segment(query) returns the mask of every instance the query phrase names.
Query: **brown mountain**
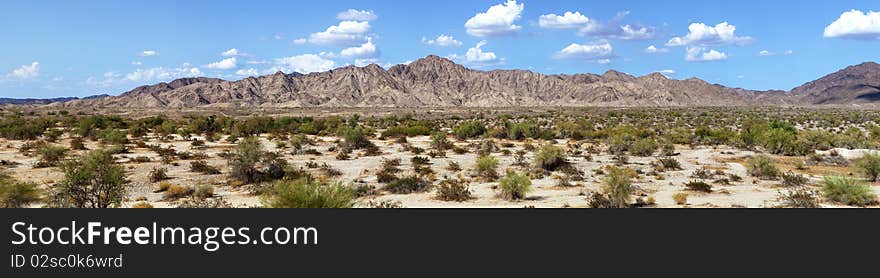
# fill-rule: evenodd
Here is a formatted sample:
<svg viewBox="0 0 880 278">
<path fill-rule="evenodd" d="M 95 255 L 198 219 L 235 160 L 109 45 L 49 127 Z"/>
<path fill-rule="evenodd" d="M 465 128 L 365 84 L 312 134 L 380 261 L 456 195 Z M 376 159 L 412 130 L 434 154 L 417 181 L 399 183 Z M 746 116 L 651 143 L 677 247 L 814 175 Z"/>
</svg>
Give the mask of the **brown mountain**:
<svg viewBox="0 0 880 278">
<path fill-rule="evenodd" d="M 285 74 L 280 72 L 270 75 L 233 81 L 210 78 L 185 78 L 149 86 L 143 86 L 117 96 L 86 100 L 74 100 L 54 105 L 82 107 L 247 107 L 253 106 L 274 107 L 443 107 L 456 106 L 479 107 L 534 106 L 710 106 L 800 104 L 839 104 L 851 101 L 870 102 L 880 98 L 876 85 L 880 82 L 877 64 L 868 63 L 852 67 L 797 88 L 791 93 L 780 91 L 753 91 L 712 84 L 696 78 L 681 80 L 669 79 L 658 73 L 637 77 L 611 70 L 603 74 L 548 75 L 522 70 L 504 70 L 482 71 L 469 69 L 444 58 L 432 55 L 405 65 L 397 65 L 386 70 L 374 64 L 363 67 L 348 66 L 324 72 L 305 74 Z"/>
</svg>

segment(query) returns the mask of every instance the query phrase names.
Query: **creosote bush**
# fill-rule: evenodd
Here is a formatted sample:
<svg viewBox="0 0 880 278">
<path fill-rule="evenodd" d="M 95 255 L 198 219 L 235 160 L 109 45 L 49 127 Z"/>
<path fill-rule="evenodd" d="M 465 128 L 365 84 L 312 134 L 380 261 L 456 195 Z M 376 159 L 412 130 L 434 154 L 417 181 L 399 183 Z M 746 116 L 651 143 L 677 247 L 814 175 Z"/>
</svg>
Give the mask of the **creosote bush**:
<svg viewBox="0 0 880 278">
<path fill-rule="evenodd" d="M 853 178 L 837 176 L 835 177 L 825 177 L 821 183 L 822 187 L 821 190 L 824 197 L 832 201 L 854 206 L 863 206 L 874 205 L 878 203 L 877 197 L 869 186 L 863 182 Z"/>
<path fill-rule="evenodd" d="M 604 192 L 608 197 L 613 207 L 618 208 L 627 208 L 631 199 L 631 188 L 632 178 L 636 177 L 637 173 L 633 169 L 625 167 L 609 166 L 606 169 L 607 173 L 603 181 L 603 188 Z"/>
<path fill-rule="evenodd" d="M 776 179 L 780 174 L 780 172 L 776 166 L 771 158 L 765 155 L 758 155 L 751 158 L 747 160 L 748 166 L 749 174 L 753 176 L 761 179 L 765 179 L 769 180 Z"/>
<path fill-rule="evenodd" d="M 393 180 L 384 186 L 383 189 L 395 194 L 407 194 L 417 192 L 423 192 L 430 188 L 431 184 L 427 181 L 417 176 L 408 176 Z"/>
<path fill-rule="evenodd" d="M 487 155 L 485 156 L 477 157 L 476 163 L 475 170 L 478 176 L 482 177 L 488 181 L 494 181 L 498 176 L 497 170 L 498 164 L 498 160 L 491 156 Z"/>
<path fill-rule="evenodd" d="M 499 180 L 499 187 L 501 191 L 500 197 L 506 200 L 517 200 L 524 199 L 529 191 L 531 191 L 531 180 L 527 174 L 511 170 L 506 173 L 506 175 Z"/>
<path fill-rule="evenodd" d="M 154 183 L 157 182 L 169 179 L 171 178 L 167 175 L 167 168 L 161 167 L 157 167 L 155 168 L 154 168 L 150 171 L 149 176 L 150 182 Z"/>
<path fill-rule="evenodd" d="M 353 189 L 339 182 L 333 183 L 327 183 L 316 180 L 298 179 L 300 180 L 283 180 L 275 182 L 271 188 L 262 198 L 262 202 L 264 206 L 272 208 L 352 208 L 355 204 L 355 193 Z"/>
<path fill-rule="evenodd" d="M 41 200 L 41 192 L 35 183 L 21 182 L 4 173 L 0 173 L 0 207 L 5 208 L 19 208 L 28 206 L 30 204 Z"/>
<path fill-rule="evenodd" d="M 786 191 L 782 191 L 778 193 L 780 201 L 783 207 L 796 208 L 820 208 L 819 192 L 803 187 L 799 187 Z"/>
<path fill-rule="evenodd" d="M 129 182 L 126 178 L 123 167 L 117 163 L 109 152 L 102 150 L 95 150 L 82 157 L 64 163 L 60 166 L 64 174 L 64 178 L 59 185 L 52 189 L 51 199 L 48 206 L 54 207 L 99 208 L 118 207 L 122 202 L 127 191 Z"/>
<path fill-rule="evenodd" d="M 880 154 L 873 152 L 866 152 L 863 157 L 857 160 L 855 166 L 861 170 L 864 175 L 869 181 L 874 182 L 878 181 L 878 178 L 880 178 Z"/>
<path fill-rule="evenodd" d="M 681 193 L 676 193 L 672 195 L 672 197 L 674 201 L 677 205 L 686 205 L 687 203 L 688 194 L 687 193 L 679 192 Z"/>
<path fill-rule="evenodd" d="M 447 201 L 451 201 L 462 202 L 471 199 L 471 193 L 468 186 L 467 182 L 462 179 L 447 179 L 440 182 L 436 187 L 437 191 L 436 194 L 436 198 L 440 200 Z"/>
<path fill-rule="evenodd" d="M 712 192 L 712 185 L 702 181 L 690 181 L 684 185 L 689 190 L 701 192 L 705 192 L 707 193 Z"/>
<path fill-rule="evenodd" d="M 551 144 L 548 144 L 541 147 L 538 152 L 536 152 L 533 159 L 533 163 L 536 168 L 545 170 L 550 171 L 554 171 L 563 166 L 568 164 L 566 160 L 565 152 L 562 148 L 555 146 Z"/>
</svg>

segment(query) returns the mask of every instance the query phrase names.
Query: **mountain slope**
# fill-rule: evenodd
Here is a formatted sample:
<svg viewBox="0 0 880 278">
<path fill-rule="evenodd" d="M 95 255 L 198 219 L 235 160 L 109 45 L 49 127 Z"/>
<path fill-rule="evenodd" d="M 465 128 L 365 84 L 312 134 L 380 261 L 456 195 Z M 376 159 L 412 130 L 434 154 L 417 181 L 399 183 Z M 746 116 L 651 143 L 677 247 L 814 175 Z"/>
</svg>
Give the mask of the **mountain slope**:
<svg viewBox="0 0 880 278">
<path fill-rule="evenodd" d="M 482 71 L 469 69 L 444 58 L 432 55 L 405 65 L 397 65 L 386 70 L 374 64 L 363 67 L 348 66 L 324 72 L 305 74 L 285 74 L 280 72 L 270 75 L 233 81 L 210 78 L 185 78 L 149 86 L 142 86 L 118 96 L 86 100 L 74 100 L 54 105 L 68 106 L 117 107 L 271 107 L 447 107 L 454 106 L 477 107 L 534 106 L 706 106 L 779 105 L 868 103 L 880 100 L 880 66 L 873 62 L 851 67 L 796 88 L 790 93 L 782 91 L 754 91 L 711 84 L 696 78 L 681 80 L 669 79 L 658 73 L 637 77 L 611 70 L 603 74 L 548 75 L 522 70 L 504 70 Z"/>
</svg>

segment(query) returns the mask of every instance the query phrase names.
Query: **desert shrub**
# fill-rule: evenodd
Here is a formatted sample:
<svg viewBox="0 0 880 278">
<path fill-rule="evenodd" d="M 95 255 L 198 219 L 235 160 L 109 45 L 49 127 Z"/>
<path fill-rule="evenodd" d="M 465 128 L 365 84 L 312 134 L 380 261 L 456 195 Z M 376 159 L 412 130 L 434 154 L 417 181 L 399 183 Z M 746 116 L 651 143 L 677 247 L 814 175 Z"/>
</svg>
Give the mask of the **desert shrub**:
<svg viewBox="0 0 880 278">
<path fill-rule="evenodd" d="M 64 179 L 54 188 L 49 206 L 56 207 L 97 208 L 107 208 L 111 206 L 119 206 L 125 196 L 129 182 L 125 176 L 124 168 L 115 162 L 111 154 L 102 150 L 95 150 L 82 157 L 64 163 L 60 166 L 64 174 Z"/>
<path fill-rule="evenodd" d="M 774 179 L 778 177 L 780 172 L 776 166 L 771 158 L 765 155 L 758 155 L 751 158 L 747 160 L 750 175 L 763 179 Z"/>
<path fill-rule="evenodd" d="M 28 205 L 41 199 L 40 195 L 41 195 L 40 191 L 35 183 L 20 182 L 3 173 L 0 173 L 0 207 L 5 208 L 20 208 Z"/>
<path fill-rule="evenodd" d="M 437 132 L 431 135 L 431 147 L 437 150 L 443 151 L 452 148 L 453 144 L 448 140 L 446 132 Z"/>
<path fill-rule="evenodd" d="M 674 158 L 670 157 L 665 157 L 661 158 L 658 158 L 656 163 L 655 164 L 655 168 L 656 170 L 661 172 L 666 171 L 670 171 L 681 170 L 683 169 L 679 161 Z"/>
<path fill-rule="evenodd" d="M 504 177 L 499 180 L 499 189 L 501 190 L 500 197 L 506 200 L 515 200 L 524 199 L 529 191 L 531 191 L 531 179 L 527 174 L 515 171 L 508 171 Z"/>
<path fill-rule="evenodd" d="M 40 156 L 40 160 L 36 163 L 35 168 L 52 167 L 57 166 L 64 158 L 69 149 L 57 145 L 47 144 L 42 147 L 37 150 L 37 151 Z"/>
<path fill-rule="evenodd" d="M 461 166 L 457 162 L 453 161 L 450 161 L 447 165 L 446 170 L 449 171 L 454 172 L 458 172 L 462 170 Z"/>
<path fill-rule="evenodd" d="M 428 165 L 430 161 L 429 158 L 420 156 L 415 156 L 411 158 L 411 162 L 414 167 Z"/>
<path fill-rule="evenodd" d="M 340 151 L 336 156 L 335 158 L 338 160 L 349 160 L 350 158 L 348 152 L 344 151 Z"/>
<path fill-rule="evenodd" d="M 877 204 L 877 197 L 869 186 L 863 182 L 853 178 L 837 176 L 835 177 L 825 177 L 821 183 L 822 187 L 821 190 L 825 198 L 827 198 L 832 201 L 855 206 L 864 206 Z"/>
<path fill-rule="evenodd" d="M 447 201 L 453 201 L 462 202 L 471 199 L 471 193 L 467 184 L 467 182 L 460 179 L 448 179 L 439 183 L 436 187 L 437 190 L 436 194 L 436 198 L 440 200 Z"/>
<path fill-rule="evenodd" d="M 258 167 L 266 155 L 260 142 L 257 137 L 246 137 L 238 143 L 232 154 L 227 160 L 230 170 L 229 175 L 231 179 L 238 180 L 245 184 L 249 184 L 263 180 L 263 174 Z"/>
<path fill-rule="evenodd" d="M 378 209 L 391 209 L 404 208 L 403 204 L 401 202 L 397 201 L 372 201 L 372 200 L 367 202 L 367 203 L 363 206 L 367 208 Z"/>
<path fill-rule="evenodd" d="M 404 126 L 394 126 L 388 128 L 380 134 L 381 139 L 405 137 L 409 137 L 425 135 L 429 135 L 431 131 L 431 128 L 420 124 L 411 124 Z"/>
<path fill-rule="evenodd" d="M 431 184 L 427 181 L 417 176 L 408 176 L 393 180 L 384 186 L 383 189 L 396 194 L 407 194 L 415 192 L 422 192 L 428 189 Z"/>
<path fill-rule="evenodd" d="M 709 168 L 704 166 L 694 171 L 691 176 L 692 178 L 701 179 L 710 179 L 714 177 L 714 173 Z"/>
<path fill-rule="evenodd" d="M 169 179 L 171 178 L 167 175 L 167 168 L 162 168 L 156 167 L 151 170 L 149 174 L 149 181 L 153 183 Z"/>
<path fill-rule="evenodd" d="M 635 156 L 651 156 L 655 152 L 657 148 L 657 144 L 653 139 L 649 138 L 644 138 L 634 142 L 630 149 L 630 153 Z"/>
<path fill-rule="evenodd" d="M 153 207 L 150 203 L 142 201 L 140 202 L 135 203 L 130 207 L 133 208 L 153 208 Z"/>
<path fill-rule="evenodd" d="M 550 171 L 554 171 L 558 168 L 567 165 L 566 157 L 563 149 L 559 147 L 548 144 L 541 147 L 539 151 L 534 154 L 533 163 L 536 168 L 545 170 Z"/>
<path fill-rule="evenodd" d="M 195 188 L 188 186 L 175 185 L 171 185 L 164 191 L 163 195 L 163 199 L 168 200 L 175 200 L 186 197 L 191 196 L 195 193 Z"/>
<path fill-rule="evenodd" d="M 672 197 L 674 201 L 677 205 L 686 205 L 687 203 L 688 194 L 680 192 L 681 193 L 676 193 L 672 195 Z"/>
<path fill-rule="evenodd" d="M 817 191 L 808 189 L 804 187 L 801 187 L 790 190 L 778 193 L 779 199 L 784 207 L 797 208 L 820 208 L 819 192 Z"/>
<path fill-rule="evenodd" d="M 783 174 L 782 177 L 782 181 L 781 185 L 789 187 L 794 186 L 801 186 L 806 184 L 809 180 L 808 178 L 802 175 L 794 173 L 790 171 L 788 172 Z"/>
<path fill-rule="evenodd" d="M 262 198 L 262 202 L 266 207 L 277 208 L 352 208 L 355 204 L 355 193 L 353 189 L 339 182 L 330 184 L 316 180 L 311 180 L 302 179 L 298 180 L 284 180 L 275 182 L 272 187 Z"/>
<path fill-rule="evenodd" d="M 480 137 L 487 131 L 484 125 L 478 121 L 470 121 L 468 122 L 464 122 L 453 128 L 453 131 L 452 131 L 456 138 L 461 139 L 466 139 Z"/>
<path fill-rule="evenodd" d="M 690 181 L 684 184 L 684 186 L 689 190 L 702 192 L 706 192 L 707 193 L 712 191 L 712 185 L 702 181 Z"/>
<path fill-rule="evenodd" d="M 85 150 L 87 149 L 83 141 L 83 138 L 79 137 L 75 137 L 71 139 L 69 145 L 70 145 L 70 149 L 75 150 Z"/>
<path fill-rule="evenodd" d="M 196 187 L 193 196 L 197 198 L 210 198 L 214 196 L 214 187 L 210 185 L 201 185 Z"/>
<path fill-rule="evenodd" d="M 475 170 L 478 176 L 482 177 L 489 181 L 494 181 L 498 176 L 497 169 L 498 165 L 498 161 L 494 157 L 486 155 L 488 156 L 482 156 L 477 158 L 476 163 Z"/>
<path fill-rule="evenodd" d="M 232 204 L 225 200 L 226 199 L 221 197 L 209 198 L 199 198 L 194 196 L 185 199 L 178 204 L 177 208 L 233 208 Z"/>
<path fill-rule="evenodd" d="M 615 208 L 615 205 L 608 196 L 608 195 L 597 192 L 593 192 L 588 198 L 588 207 L 593 208 Z"/>
<path fill-rule="evenodd" d="M 864 156 L 856 161 L 855 165 L 864 175 L 869 181 L 876 182 L 880 176 L 880 154 L 873 152 L 866 152 Z"/>
<path fill-rule="evenodd" d="M 339 143 L 339 147 L 345 149 L 360 149 L 365 148 L 373 144 L 368 137 L 372 132 L 368 129 L 361 127 L 356 127 L 342 126 L 337 131 L 337 136 L 341 137 L 342 141 Z"/>
<path fill-rule="evenodd" d="M 190 171 L 192 172 L 201 173 L 209 175 L 213 175 L 220 174 L 221 172 L 218 168 L 210 165 L 205 161 L 203 160 L 198 160 L 190 162 Z"/>
<path fill-rule="evenodd" d="M 631 198 L 631 179 L 637 175 L 635 171 L 630 168 L 623 167 L 609 166 L 607 169 L 607 173 L 603 180 L 603 189 L 605 194 L 610 198 L 613 207 L 620 208 L 625 208 L 629 206 L 628 204 Z"/>
</svg>

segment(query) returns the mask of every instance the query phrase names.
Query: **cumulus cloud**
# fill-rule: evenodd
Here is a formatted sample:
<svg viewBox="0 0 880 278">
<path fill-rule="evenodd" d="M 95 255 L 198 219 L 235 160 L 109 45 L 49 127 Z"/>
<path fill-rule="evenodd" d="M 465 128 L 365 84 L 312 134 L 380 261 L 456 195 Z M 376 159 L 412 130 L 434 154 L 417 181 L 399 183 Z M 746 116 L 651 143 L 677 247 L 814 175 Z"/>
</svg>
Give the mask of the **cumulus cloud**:
<svg viewBox="0 0 880 278">
<path fill-rule="evenodd" d="M 300 45 L 304 44 L 308 42 L 308 39 L 304 38 L 301 38 L 293 40 L 293 43 L 299 45 Z"/>
<path fill-rule="evenodd" d="M 554 14 L 548 14 L 539 16 L 539 26 L 543 28 L 554 29 L 574 29 L 581 28 L 589 23 L 590 19 L 579 12 L 573 12 L 567 11 L 561 16 Z"/>
<path fill-rule="evenodd" d="M 657 48 L 657 47 L 653 45 L 649 45 L 644 51 L 644 52 L 649 53 L 665 53 L 669 51 L 669 49 L 665 48 Z"/>
<path fill-rule="evenodd" d="M 260 74 L 256 69 L 252 68 L 247 68 L 249 69 L 240 69 L 235 72 L 236 75 L 241 76 L 259 76 Z"/>
<path fill-rule="evenodd" d="M 609 63 L 611 58 L 614 56 L 612 45 L 606 41 L 588 44 L 581 44 L 573 43 L 555 53 L 553 57 L 557 59 L 567 59 L 582 60 L 603 63 Z"/>
<path fill-rule="evenodd" d="M 231 58 L 227 58 L 220 61 L 211 63 L 205 66 L 206 68 L 222 70 L 226 70 L 234 68 L 237 66 L 237 58 L 235 57 L 229 57 Z"/>
<path fill-rule="evenodd" d="M 157 51 L 153 50 L 145 50 L 140 53 L 140 56 L 147 57 L 152 56 L 156 56 L 160 54 Z"/>
<path fill-rule="evenodd" d="M 39 62 L 34 61 L 29 65 L 24 65 L 12 71 L 11 76 L 20 79 L 28 79 L 37 77 L 40 73 L 40 66 Z"/>
<path fill-rule="evenodd" d="M 378 56 L 379 52 L 376 46 L 372 42 L 372 38 L 368 38 L 366 43 L 356 47 L 352 47 L 343 49 L 340 53 L 341 56 L 348 58 L 370 58 Z"/>
<path fill-rule="evenodd" d="M 880 39 L 880 12 L 870 11 L 866 13 L 860 10 L 852 10 L 842 13 L 838 19 L 833 22 L 824 29 L 824 38 L 830 38 L 866 39 Z"/>
<path fill-rule="evenodd" d="M 157 81 L 165 81 L 178 78 L 187 77 L 195 77 L 203 75 L 199 68 L 185 64 L 180 67 L 174 68 L 170 68 L 158 67 L 146 69 L 139 69 L 125 75 L 125 79 L 136 82 Z"/>
<path fill-rule="evenodd" d="M 221 56 L 228 57 L 236 56 L 240 55 L 238 50 L 236 48 L 232 48 L 228 50 L 221 53 Z"/>
<path fill-rule="evenodd" d="M 689 31 L 684 37 L 674 37 L 665 44 L 668 46 L 702 46 L 731 44 L 742 45 L 751 42 L 753 38 L 746 36 L 737 36 L 735 33 L 736 27 L 726 22 L 722 22 L 714 26 L 710 26 L 703 23 L 693 23 L 688 26 Z"/>
<path fill-rule="evenodd" d="M 337 14 L 336 18 L 340 20 L 366 21 L 371 21 L 377 19 L 378 17 L 373 11 L 369 10 L 361 10 L 349 9 L 346 11 L 344 11 Z"/>
<path fill-rule="evenodd" d="M 767 50 L 762 50 L 760 51 L 759 51 L 758 55 L 761 56 L 772 56 L 776 54 Z"/>
<path fill-rule="evenodd" d="M 276 65 L 268 70 L 269 73 L 279 71 L 290 73 L 294 72 L 303 73 L 320 72 L 329 70 L 335 68 L 335 62 L 331 60 L 325 59 L 318 55 L 312 54 L 304 54 L 300 55 L 275 59 L 273 62 Z"/>
<path fill-rule="evenodd" d="M 429 40 L 423 37 L 422 39 L 422 43 L 429 45 L 434 45 L 446 47 L 461 46 L 462 42 L 455 39 L 454 38 L 454 37 L 443 34 L 442 34 L 437 37 L 437 38 Z"/>
<path fill-rule="evenodd" d="M 466 32 L 470 35 L 477 37 L 487 37 L 511 35 L 516 33 L 522 27 L 514 24 L 516 20 L 520 19 L 522 13 L 524 9 L 524 4 L 519 4 L 514 0 L 509 0 L 505 3 L 491 6 L 486 12 L 476 14 L 475 16 L 467 20 L 465 24 Z"/>
<path fill-rule="evenodd" d="M 487 41 L 484 40 L 479 42 L 473 47 L 468 49 L 464 56 L 456 55 L 454 54 L 449 56 L 451 59 L 456 60 L 463 61 L 470 64 L 479 65 L 485 65 L 500 64 L 504 62 L 504 58 L 500 58 L 493 52 L 484 51 L 482 47 L 486 45 Z"/>
<path fill-rule="evenodd" d="M 104 88 L 109 87 L 113 85 L 117 82 L 122 81 L 122 74 L 116 73 L 118 72 L 106 72 L 103 74 L 103 78 L 90 77 L 86 79 L 85 83 L 91 86 Z"/>
<path fill-rule="evenodd" d="M 376 64 L 380 61 L 378 59 L 372 58 L 368 58 L 366 59 L 355 59 L 355 61 L 354 65 L 359 67 L 363 67 L 372 64 Z"/>
<path fill-rule="evenodd" d="M 319 45 L 346 46 L 356 46 L 365 43 L 367 39 L 366 34 L 371 31 L 371 27 L 368 21 L 342 21 L 337 25 L 333 25 L 329 27 L 324 31 L 311 34 L 308 39 L 308 42 Z"/>
<path fill-rule="evenodd" d="M 685 60 L 689 62 L 699 62 L 716 61 L 723 60 L 727 59 L 727 54 L 713 49 L 708 49 L 701 47 L 687 47 L 686 51 Z"/>
</svg>

